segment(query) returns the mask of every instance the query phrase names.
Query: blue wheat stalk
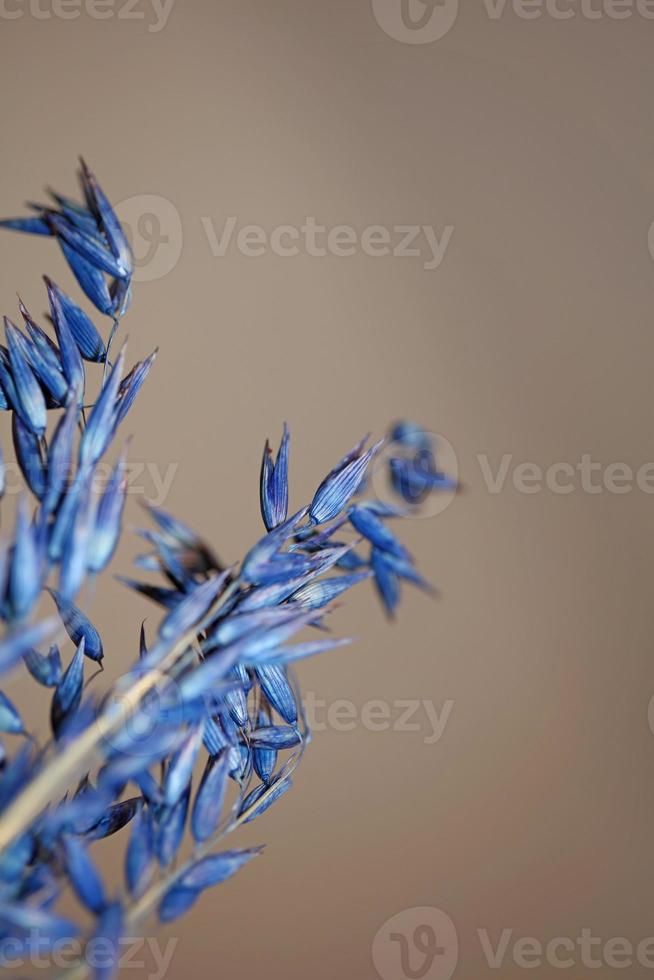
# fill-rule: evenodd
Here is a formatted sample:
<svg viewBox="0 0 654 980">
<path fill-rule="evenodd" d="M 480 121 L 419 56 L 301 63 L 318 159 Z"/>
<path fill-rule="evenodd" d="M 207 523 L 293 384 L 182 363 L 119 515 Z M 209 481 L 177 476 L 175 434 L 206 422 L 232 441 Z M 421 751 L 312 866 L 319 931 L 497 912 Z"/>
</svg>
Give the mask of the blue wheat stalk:
<svg viewBox="0 0 654 980">
<path fill-rule="evenodd" d="M 154 912 L 166 923 L 187 911 L 205 890 L 224 881 L 260 853 L 261 848 L 215 850 L 219 841 L 265 812 L 291 786 L 291 777 L 310 739 L 293 663 L 351 641 L 335 638 L 323 628 L 336 598 L 360 582 L 372 578 L 387 614 L 395 614 L 403 581 L 432 591 L 390 525 L 393 519 L 412 514 L 428 494 L 454 486 L 436 465 L 434 441 L 417 425 L 402 421 L 376 444 L 364 438 L 326 475 L 308 505 L 289 515 L 289 430 L 285 424 L 277 453 L 264 445 L 259 492 L 265 533 L 237 564 L 226 567 L 193 529 L 163 510 L 150 507 L 153 529 L 142 532 L 151 550 L 136 561 L 139 569 L 159 573 L 158 585 L 123 577 L 122 582 L 162 607 L 162 620 L 149 643 L 142 628 L 138 660 L 104 698 L 86 692 L 85 671 L 104 660 L 103 639 L 78 604 L 80 595 L 109 565 L 119 542 L 127 489 L 125 449 L 119 453 L 108 480 L 100 486 L 98 472 L 153 364 L 154 354 L 127 370 L 125 345 L 112 361 L 112 345 L 130 302 L 133 259 L 123 229 L 92 171 L 81 162 L 82 203 L 54 192 L 48 205 L 32 205 L 32 216 L 1 221 L 1 227 L 55 238 L 87 299 L 111 321 L 107 344 L 87 313 L 51 279 L 45 279 L 52 330 L 42 328 L 20 301 L 21 328 L 5 317 L 6 346 L 0 346 L 0 408 L 11 412 L 14 450 L 27 487 L 18 503 L 11 539 L 0 546 L 0 617 L 6 626 L 0 644 L 0 674 L 25 668 L 37 684 L 50 690 L 49 739 L 39 744 L 12 700 L 0 690 L 0 783 L 0 959 L 28 962 L 30 955 L 79 936 L 80 959 L 65 975 L 105 980 L 117 973 L 121 941 Z M 125 829 L 124 886 L 110 890 L 92 856 L 94 843 Z M 380 464 L 381 451 L 395 503 L 363 497 L 371 470 Z M 70 888 L 94 924 L 87 929 L 57 912 L 57 901 Z M 87 394 L 87 368 L 93 362 L 102 368 L 96 397 Z M 53 614 L 40 619 L 36 609 L 45 592 Z M 88 954 L 100 940 L 103 960 Z M 62 657 L 63 642 L 72 643 L 73 653 Z"/>
</svg>

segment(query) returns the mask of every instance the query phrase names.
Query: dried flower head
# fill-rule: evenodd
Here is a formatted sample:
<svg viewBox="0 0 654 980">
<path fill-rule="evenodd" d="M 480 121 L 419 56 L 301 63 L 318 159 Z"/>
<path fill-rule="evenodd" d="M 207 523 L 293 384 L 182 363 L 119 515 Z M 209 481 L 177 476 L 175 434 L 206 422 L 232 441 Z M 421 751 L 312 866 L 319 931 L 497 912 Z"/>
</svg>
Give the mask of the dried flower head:
<svg viewBox="0 0 654 980">
<path fill-rule="evenodd" d="M 0 222 L 3 227 L 55 238 L 82 290 L 100 312 L 112 318 L 107 340 L 89 317 L 55 282 L 45 279 L 53 335 L 19 302 L 23 328 L 5 318 L 6 347 L 0 347 L 0 409 L 11 412 L 15 455 L 26 482 L 10 539 L 0 548 L 0 616 L 6 628 L 0 643 L 0 673 L 24 667 L 36 684 L 50 691 L 49 736 L 27 731 L 20 710 L 6 692 L 0 692 L 0 732 L 7 741 L 0 754 L 0 945 L 11 940 L 13 956 L 81 935 L 80 958 L 71 975 L 107 978 L 116 974 L 120 938 L 154 912 L 166 923 L 185 913 L 205 891 L 226 881 L 260 853 L 260 848 L 216 850 L 221 840 L 271 807 L 285 792 L 310 739 L 293 663 L 351 642 L 321 630 L 336 598 L 372 577 L 388 614 L 396 612 L 402 581 L 430 590 L 390 524 L 429 493 L 451 485 L 436 467 L 432 442 L 421 428 L 404 422 L 390 432 L 390 479 L 401 503 L 397 506 L 363 498 L 367 477 L 383 443 L 363 439 L 321 480 L 310 503 L 289 515 L 289 430 L 286 425 L 275 457 L 266 442 L 261 468 L 260 502 L 265 532 L 237 563 L 225 568 L 201 536 L 177 518 L 155 507 L 149 510 L 155 528 L 142 533 L 152 549 L 136 564 L 161 576 L 156 584 L 123 578 L 124 583 L 162 608 L 158 627 L 149 639 L 141 627 L 139 654 L 129 671 L 103 699 L 84 691 L 91 665 L 102 664 L 106 646 L 83 608 L 84 588 L 108 566 L 119 542 L 126 492 L 124 449 L 100 492 L 95 478 L 152 366 L 154 355 L 126 370 L 126 349 L 110 361 L 112 342 L 129 303 L 132 257 L 120 223 L 92 172 L 81 162 L 82 203 L 53 192 L 51 205 L 33 205 L 33 216 Z M 96 853 L 99 841 L 124 832 L 124 884 L 116 894 L 100 876 Z M 56 902 L 69 888 L 94 924 L 84 927 L 61 916 Z M 102 365 L 99 392 L 89 407 L 86 372 L 92 364 Z M 85 953 L 99 938 L 112 954 L 94 966 Z M 51 598 L 54 614 L 39 621 L 36 607 L 45 590 Z"/>
</svg>

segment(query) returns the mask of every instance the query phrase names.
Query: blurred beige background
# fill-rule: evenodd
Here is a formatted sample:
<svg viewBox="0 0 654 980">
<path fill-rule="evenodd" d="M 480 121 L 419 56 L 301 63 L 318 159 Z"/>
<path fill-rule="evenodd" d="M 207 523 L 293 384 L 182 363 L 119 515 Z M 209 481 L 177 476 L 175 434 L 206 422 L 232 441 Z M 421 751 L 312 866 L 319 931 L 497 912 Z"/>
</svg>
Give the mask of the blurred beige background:
<svg viewBox="0 0 654 980">
<path fill-rule="evenodd" d="M 442 514 L 406 525 L 403 534 L 442 596 L 436 603 L 409 591 L 396 626 L 385 623 L 371 590 L 361 589 L 338 615 L 338 628 L 359 636 L 358 646 L 301 666 L 304 689 L 333 708 L 331 722 L 317 735 L 291 794 L 239 840 L 268 843 L 266 856 L 162 934 L 179 940 L 166 976 L 333 980 L 557 977 L 652 976 L 654 942 L 628 957 L 621 936 L 635 946 L 654 935 L 654 738 L 647 719 L 654 678 L 652 469 L 635 473 L 653 460 L 654 263 L 647 242 L 654 211 L 651 108 L 653 23 L 647 3 L 561 0 L 558 7 L 480 2 L 432 8 L 412 0 L 403 22 L 399 0 L 317 3 L 304 0 L 173 0 L 170 8 L 122 0 L 6 0 L 2 8 L 0 78 L 5 121 L 0 212 L 14 214 L 47 183 L 71 192 L 76 155 L 83 151 L 131 227 L 141 266 L 127 329 L 134 358 L 160 346 L 159 360 L 131 420 L 134 459 L 175 474 L 164 504 L 204 532 L 227 561 L 236 560 L 260 532 L 256 483 L 263 440 L 292 424 L 292 500 L 303 504 L 327 469 L 363 433 L 402 415 L 417 419 L 451 443 L 466 490 Z M 1 309 L 15 313 L 17 289 L 35 312 L 44 308 L 41 271 L 73 287 L 52 242 L 7 234 L 0 238 Z M 108 672 L 116 677 L 136 654 L 140 618 L 157 614 L 107 577 L 105 604 L 92 609 L 108 648 Z M 447 951 L 431 960 L 414 947 L 433 913 L 408 913 L 398 925 L 410 955 L 404 966 L 390 928 L 373 940 L 389 918 L 419 906 L 447 913 L 458 935 L 458 956 L 448 924 L 436 931 Z M 370 730 L 366 704 L 382 700 L 396 722 L 404 701 L 427 701 L 446 724 L 438 739 L 423 707 L 413 716 L 419 730 Z M 423 231 L 413 244 L 418 255 L 370 255 L 370 225 L 399 244 L 398 226 L 427 226 L 444 249 L 435 259 Z M 307 222 L 352 228 L 318 255 L 299 230 Z M 281 236 L 255 257 L 236 237 L 249 224 Z M 524 478 L 531 462 L 572 491 L 561 494 Z M 353 730 L 332 722 L 340 698 L 357 706 Z M 128 534 L 113 569 L 126 573 L 139 546 Z M 583 461 L 592 461 L 594 494 L 581 474 L 549 467 Z M 537 962 L 523 938 L 563 941 Z M 591 946 L 594 969 L 578 941 L 586 928 L 603 942 Z M 484 935 L 506 955 L 493 969 L 484 950 Z M 154 976 L 155 966 L 148 964 L 123 976 Z M 504 460 L 502 487 L 488 487 Z M 130 523 L 143 519 L 132 501 Z"/>
</svg>

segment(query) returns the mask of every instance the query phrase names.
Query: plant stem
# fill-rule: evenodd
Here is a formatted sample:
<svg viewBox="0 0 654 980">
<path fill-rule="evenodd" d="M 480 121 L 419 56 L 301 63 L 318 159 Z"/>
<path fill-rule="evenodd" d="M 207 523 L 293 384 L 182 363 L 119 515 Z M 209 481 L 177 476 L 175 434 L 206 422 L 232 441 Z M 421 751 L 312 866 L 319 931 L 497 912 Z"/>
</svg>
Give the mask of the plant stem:
<svg viewBox="0 0 654 980">
<path fill-rule="evenodd" d="M 276 788 L 276 783 L 272 785 L 246 810 L 233 816 L 241 804 L 250 784 L 249 780 L 241 791 L 224 824 L 209 840 L 194 848 L 189 858 L 172 871 L 155 882 L 135 901 L 127 909 L 124 925 L 125 935 L 153 912 L 164 896 L 193 866 L 196 862 L 211 853 L 220 841 L 247 821 L 255 809 L 259 807 Z M 289 672 L 297 703 L 303 737 L 300 747 L 287 761 L 277 775 L 277 781 L 287 777 L 295 770 L 302 758 L 310 737 L 310 732 L 307 723 L 296 678 L 293 672 Z M 77 962 L 58 976 L 57 980 L 86 980 L 91 972 L 86 956 L 82 955 Z"/>
<path fill-rule="evenodd" d="M 120 698 L 98 716 L 95 721 L 46 766 L 38 774 L 16 798 L 6 810 L 0 822 L 0 853 L 28 828 L 53 799 L 60 798 L 63 792 L 88 771 L 101 756 L 100 750 L 103 740 L 113 734 L 134 715 L 143 699 L 161 680 L 162 676 L 176 664 L 202 629 L 203 623 L 193 627 L 178 641 L 155 667 L 137 679 L 128 690 L 120 692 Z M 205 619 L 204 625 L 213 618 L 218 610 L 229 600 L 240 583 L 236 578 L 228 586 Z"/>
<path fill-rule="evenodd" d="M 106 348 L 102 379 L 102 387 L 104 387 L 106 381 L 109 364 L 109 356 L 114 339 L 120 323 L 120 317 L 115 315 Z"/>
</svg>

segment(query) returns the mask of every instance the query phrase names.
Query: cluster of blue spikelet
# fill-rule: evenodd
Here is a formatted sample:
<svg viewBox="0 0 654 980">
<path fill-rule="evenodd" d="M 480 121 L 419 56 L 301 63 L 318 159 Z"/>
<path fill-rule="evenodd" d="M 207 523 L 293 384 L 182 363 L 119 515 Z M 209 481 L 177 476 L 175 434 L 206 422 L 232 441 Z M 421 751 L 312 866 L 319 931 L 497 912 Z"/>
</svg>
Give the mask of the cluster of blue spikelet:
<svg viewBox="0 0 654 980">
<path fill-rule="evenodd" d="M 152 912 L 167 923 L 185 912 L 205 890 L 228 879 L 261 849 L 216 850 L 219 839 L 262 814 L 291 786 L 291 775 L 309 739 L 292 663 L 350 641 L 332 637 L 324 623 L 335 598 L 370 577 L 389 615 L 396 611 L 403 581 L 430 590 L 391 527 L 393 519 L 413 513 L 427 495 L 453 485 L 437 468 L 432 439 L 418 425 L 402 422 L 372 447 L 364 438 L 322 480 L 309 504 L 289 516 L 289 431 L 285 425 L 277 454 L 265 445 L 260 478 L 261 512 L 266 531 L 240 563 L 226 568 L 196 532 L 164 511 L 151 507 L 154 529 L 142 533 L 152 550 L 136 562 L 141 569 L 159 574 L 158 584 L 123 578 L 124 582 L 163 608 L 161 623 L 148 644 L 141 628 L 140 657 L 107 698 L 85 693 L 85 670 L 105 656 L 101 636 L 81 608 L 81 596 L 111 561 L 119 540 L 127 490 L 125 450 L 120 451 L 107 480 L 100 480 L 100 468 L 152 366 L 155 354 L 127 369 L 125 348 L 110 362 L 111 344 L 129 303 L 133 260 L 123 229 L 91 170 L 81 163 L 82 203 L 55 193 L 49 205 L 32 205 L 32 216 L 0 222 L 5 227 L 55 238 L 82 291 L 98 310 L 112 319 L 107 344 L 91 319 L 57 284 L 45 278 L 50 322 L 44 329 L 19 300 L 21 327 L 5 317 L 6 346 L 0 346 L 0 408 L 11 412 L 14 451 L 27 487 L 18 502 L 11 538 L 0 547 L 0 615 L 5 627 L 0 644 L 0 674 L 26 669 L 37 684 L 50 690 L 49 732 L 28 732 L 18 707 L 0 690 L 0 965 L 15 967 L 78 937 L 79 957 L 75 974 L 105 980 L 117 973 L 123 938 Z M 95 843 L 125 829 L 123 881 L 109 885 L 98 873 Z M 398 504 L 362 497 L 372 468 L 379 463 L 382 446 L 387 477 Z M 56 904 L 67 889 L 80 901 L 79 922 L 58 913 Z M 86 390 L 89 363 L 101 365 L 92 398 Z"/>
</svg>

